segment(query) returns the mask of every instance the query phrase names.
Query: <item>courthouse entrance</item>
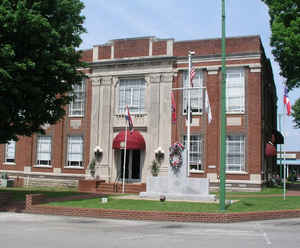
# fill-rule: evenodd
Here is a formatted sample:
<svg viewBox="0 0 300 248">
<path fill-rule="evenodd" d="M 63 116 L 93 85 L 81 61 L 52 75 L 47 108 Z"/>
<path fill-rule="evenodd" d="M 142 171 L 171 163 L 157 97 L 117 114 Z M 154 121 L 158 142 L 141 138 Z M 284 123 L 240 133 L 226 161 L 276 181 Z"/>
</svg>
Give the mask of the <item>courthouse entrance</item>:
<svg viewBox="0 0 300 248">
<path fill-rule="evenodd" d="M 117 176 L 119 180 L 123 180 L 124 162 L 125 158 L 125 175 L 126 182 L 137 182 L 141 180 L 141 155 L 143 150 L 145 150 L 145 141 L 142 135 L 138 131 L 134 130 L 133 132 L 127 131 L 127 141 L 125 145 L 125 131 L 120 131 L 113 141 L 113 149 L 119 150 L 117 152 L 119 158 L 117 164 Z M 126 150 L 126 157 L 125 155 Z"/>
</svg>

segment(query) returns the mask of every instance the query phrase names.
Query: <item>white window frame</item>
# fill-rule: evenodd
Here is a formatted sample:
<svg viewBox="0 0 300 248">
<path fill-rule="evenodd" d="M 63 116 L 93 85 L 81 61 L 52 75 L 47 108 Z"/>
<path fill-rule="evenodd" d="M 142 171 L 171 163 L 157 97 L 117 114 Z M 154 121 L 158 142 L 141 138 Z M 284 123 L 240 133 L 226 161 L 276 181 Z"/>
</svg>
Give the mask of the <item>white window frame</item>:
<svg viewBox="0 0 300 248">
<path fill-rule="evenodd" d="M 196 89 L 192 89 L 190 90 L 191 94 L 191 106 L 192 114 L 195 115 L 201 115 L 203 112 L 203 90 L 202 88 L 198 88 Z M 196 72 L 195 76 L 192 82 L 194 87 L 203 87 L 203 71 L 197 69 Z M 182 111 L 183 115 L 187 115 L 186 111 L 188 98 L 188 92 L 187 90 L 183 90 L 182 106 Z M 189 79 L 188 75 L 188 71 L 183 71 L 182 78 L 182 83 L 183 87 L 190 87 Z"/>
<path fill-rule="evenodd" d="M 244 68 L 228 68 L 226 74 L 226 113 L 231 114 L 241 114 L 245 113 L 245 72 Z"/>
<path fill-rule="evenodd" d="M 190 138 L 190 171 L 191 173 L 196 172 L 202 172 L 204 171 L 203 156 L 203 137 L 200 135 L 191 135 Z M 187 145 L 187 136 L 184 136 L 183 139 L 183 143 L 186 148 Z"/>
<path fill-rule="evenodd" d="M 73 95 L 75 98 L 70 102 L 69 107 L 69 117 L 84 117 L 85 111 L 86 92 L 85 91 L 85 80 L 81 80 L 83 81 L 79 84 L 73 86 Z"/>
<path fill-rule="evenodd" d="M 243 135 L 228 135 L 226 139 L 226 173 L 245 173 L 245 136 Z"/>
<path fill-rule="evenodd" d="M 46 135 L 44 136 L 38 136 L 37 139 L 36 162 L 35 168 L 36 167 L 51 167 L 52 155 L 52 137 L 50 136 L 46 136 Z M 48 157 L 48 159 L 41 159 L 44 157 Z"/>
<path fill-rule="evenodd" d="M 10 140 L 10 142 L 9 140 L 7 144 L 6 142 L 5 149 L 5 162 L 3 163 L 8 164 L 15 165 L 16 155 L 16 142 L 14 140 Z"/>
<path fill-rule="evenodd" d="M 146 83 L 145 79 L 141 78 L 138 78 L 134 79 L 120 79 L 119 81 L 118 98 L 118 108 L 117 110 L 118 114 L 122 114 L 126 113 L 126 106 L 128 106 L 130 110 L 131 113 L 136 114 L 144 114 L 145 112 L 145 93 Z"/>
<path fill-rule="evenodd" d="M 84 141 L 83 136 L 68 136 L 67 151 L 67 162 L 65 167 L 68 168 L 77 168 L 81 169 L 84 168 L 84 156 L 83 152 L 84 148 Z M 77 157 L 77 159 L 74 159 L 74 157 Z"/>
</svg>

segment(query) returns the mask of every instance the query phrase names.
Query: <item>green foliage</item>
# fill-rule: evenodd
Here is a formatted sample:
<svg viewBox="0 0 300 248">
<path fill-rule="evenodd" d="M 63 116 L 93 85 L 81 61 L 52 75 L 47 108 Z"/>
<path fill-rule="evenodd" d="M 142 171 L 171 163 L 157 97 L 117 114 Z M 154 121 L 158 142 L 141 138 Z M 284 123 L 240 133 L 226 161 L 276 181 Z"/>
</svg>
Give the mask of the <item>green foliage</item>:
<svg viewBox="0 0 300 248">
<path fill-rule="evenodd" d="M 292 107 L 292 115 L 295 123 L 295 127 L 300 128 L 300 98 L 299 98 Z"/>
<path fill-rule="evenodd" d="M 84 63 L 80 62 L 80 52 L 75 50 L 82 42 L 80 36 L 85 30 L 82 25 L 85 18 L 80 14 L 84 6 L 80 0 L 1 0 L 0 5 L 0 101 L 0 143 L 5 143 L 11 139 L 17 139 L 18 135 L 31 136 L 33 132 L 43 132 L 41 126 L 47 123 L 54 124 L 65 115 L 64 106 L 73 99 L 68 93 L 72 91 L 72 87 L 83 79 L 83 75 L 76 70 L 80 67 L 85 67 Z"/>
<path fill-rule="evenodd" d="M 6 172 L 2 172 L 0 178 L 3 179 L 8 179 L 8 176 Z"/>
<path fill-rule="evenodd" d="M 289 89 L 300 86 L 300 19 L 299 10 L 300 4 L 299 0 L 261 0 L 268 5 L 269 9 L 270 18 L 270 23 L 272 31 L 271 44 L 274 48 L 272 51 L 276 61 L 279 63 L 281 70 L 281 75 L 287 79 L 286 83 Z"/>
<path fill-rule="evenodd" d="M 88 167 L 92 176 L 93 178 L 95 174 L 95 170 L 96 160 L 94 157 L 89 164 L 89 166 Z"/>
<path fill-rule="evenodd" d="M 290 174 L 287 179 L 289 182 L 293 182 L 297 181 L 297 176 L 295 172 L 294 172 Z"/>
<path fill-rule="evenodd" d="M 155 160 L 152 161 L 151 170 L 152 176 L 158 176 L 160 168 L 157 161 Z"/>
</svg>

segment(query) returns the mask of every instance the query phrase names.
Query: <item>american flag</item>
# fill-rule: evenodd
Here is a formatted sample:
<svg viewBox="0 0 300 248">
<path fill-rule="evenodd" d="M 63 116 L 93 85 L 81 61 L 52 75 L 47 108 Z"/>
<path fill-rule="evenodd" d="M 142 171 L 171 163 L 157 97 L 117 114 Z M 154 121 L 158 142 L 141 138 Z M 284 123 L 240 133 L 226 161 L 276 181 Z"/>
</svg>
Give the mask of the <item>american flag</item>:
<svg viewBox="0 0 300 248">
<path fill-rule="evenodd" d="M 285 107 L 286 105 L 287 115 L 289 115 L 291 114 L 291 103 L 288 97 L 288 90 L 287 86 L 285 86 L 284 91 L 284 96 L 283 100 Z"/>
<path fill-rule="evenodd" d="M 190 79 L 191 87 L 195 86 L 193 84 L 193 80 L 196 74 L 195 68 L 192 67 L 190 73 Z"/>
</svg>

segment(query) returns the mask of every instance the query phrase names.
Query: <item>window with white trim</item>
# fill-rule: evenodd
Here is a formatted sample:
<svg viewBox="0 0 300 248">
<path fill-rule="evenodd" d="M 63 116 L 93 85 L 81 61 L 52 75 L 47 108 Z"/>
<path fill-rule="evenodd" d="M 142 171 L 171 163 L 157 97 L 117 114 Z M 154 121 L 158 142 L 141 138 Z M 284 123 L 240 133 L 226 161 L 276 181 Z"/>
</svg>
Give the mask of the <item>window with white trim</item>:
<svg viewBox="0 0 300 248">
<path fill-rule="evenodd" d="M 37 147 L 36 164 L 37 166 L 41 166 L 50 167 L 51 165 L 51 148 L 52 140 L 51 136 L 38 136 L 37 139 Z"/>
<path fill-rule="evenodd" d="M 245 84 L 244 69 L 242 68 L 234 68 L 230 69 L 227 69 L 226 78 L 226 112 L 229 113 L 244 113 L 245 109 Z"/>
<path fill-rule="evenodd" d="M 240 135 L 229 135 L 228 137 L 227 135 L 226 146 L 226 171 L 229 172 L 244 172 L 245 170 L 245 137 Z"/>
<path fill-rule="evenodd" d="M 83 166 L 83 137 L 81 136 L 69 136 L 68 139 L 67 158 L 67 167 L 80 168 L 84 167 Z"/>
<path fill-rule="evenodd" d="M 119 86 L 119 96 L 118 113 L 125 113 L 126 111 L 126 106 L 128 106 L 130 110 L 130 112 L 135 113 L 144 113 L 145 103 L 145 80 L 143 79 L 120 79 Z"/>
<path fill-rule="evenodd" d="M 15 153 L 16 147 L 16 142 L 13 140 L 11 140 L 6 144 L 5 149 L 5 163 L 15 163 L 15 157 L 16 151 Z"/>
<path fill-rule="evenodd" d="M 190 170 L 191 172 L 195 171 L 195 172 L 199 171 L 203 171 L 203 165 L 202 161 L 203 155 L 203 141 L 201 136 L 199 135 L 191 135 L 190 138 Z M 187 145 L 187 136 L 184 136 L 184 141 L 183 141 L 185 148 Z"/>
<path fill-rule="evenodd" d="M 196 88 L 198 89 L 191 89 L 190 92 L 190 97 L 191 109 L 192 113 L 199 114 L 201 114 L 203 110 L 203 89 L 201 88 L 202 89 Z M 194 78 L 193 79 L 193 87 L 202 87 L 203 85 L 203 74 L 202 70 L 196 70 L 196 73 Z M 183 90 L 183 114 L 186 114 L 187 110 L 188 96 L 188 92 L 187 90 Z M 183 87 L 190 87 L 189 79 L 188 75 L 188 71 L 184 71 L 183 74 Z"/>
<path fill-rule="evenodd" d="M 80 84 L 74 85 L 73 90 L 73 95 L 75 98 L 70 102 L 69 107 L 69 117 L 82 117 L 84 116 L 85 102 L 85 80 L 83 80 Z"/>
</svg>

